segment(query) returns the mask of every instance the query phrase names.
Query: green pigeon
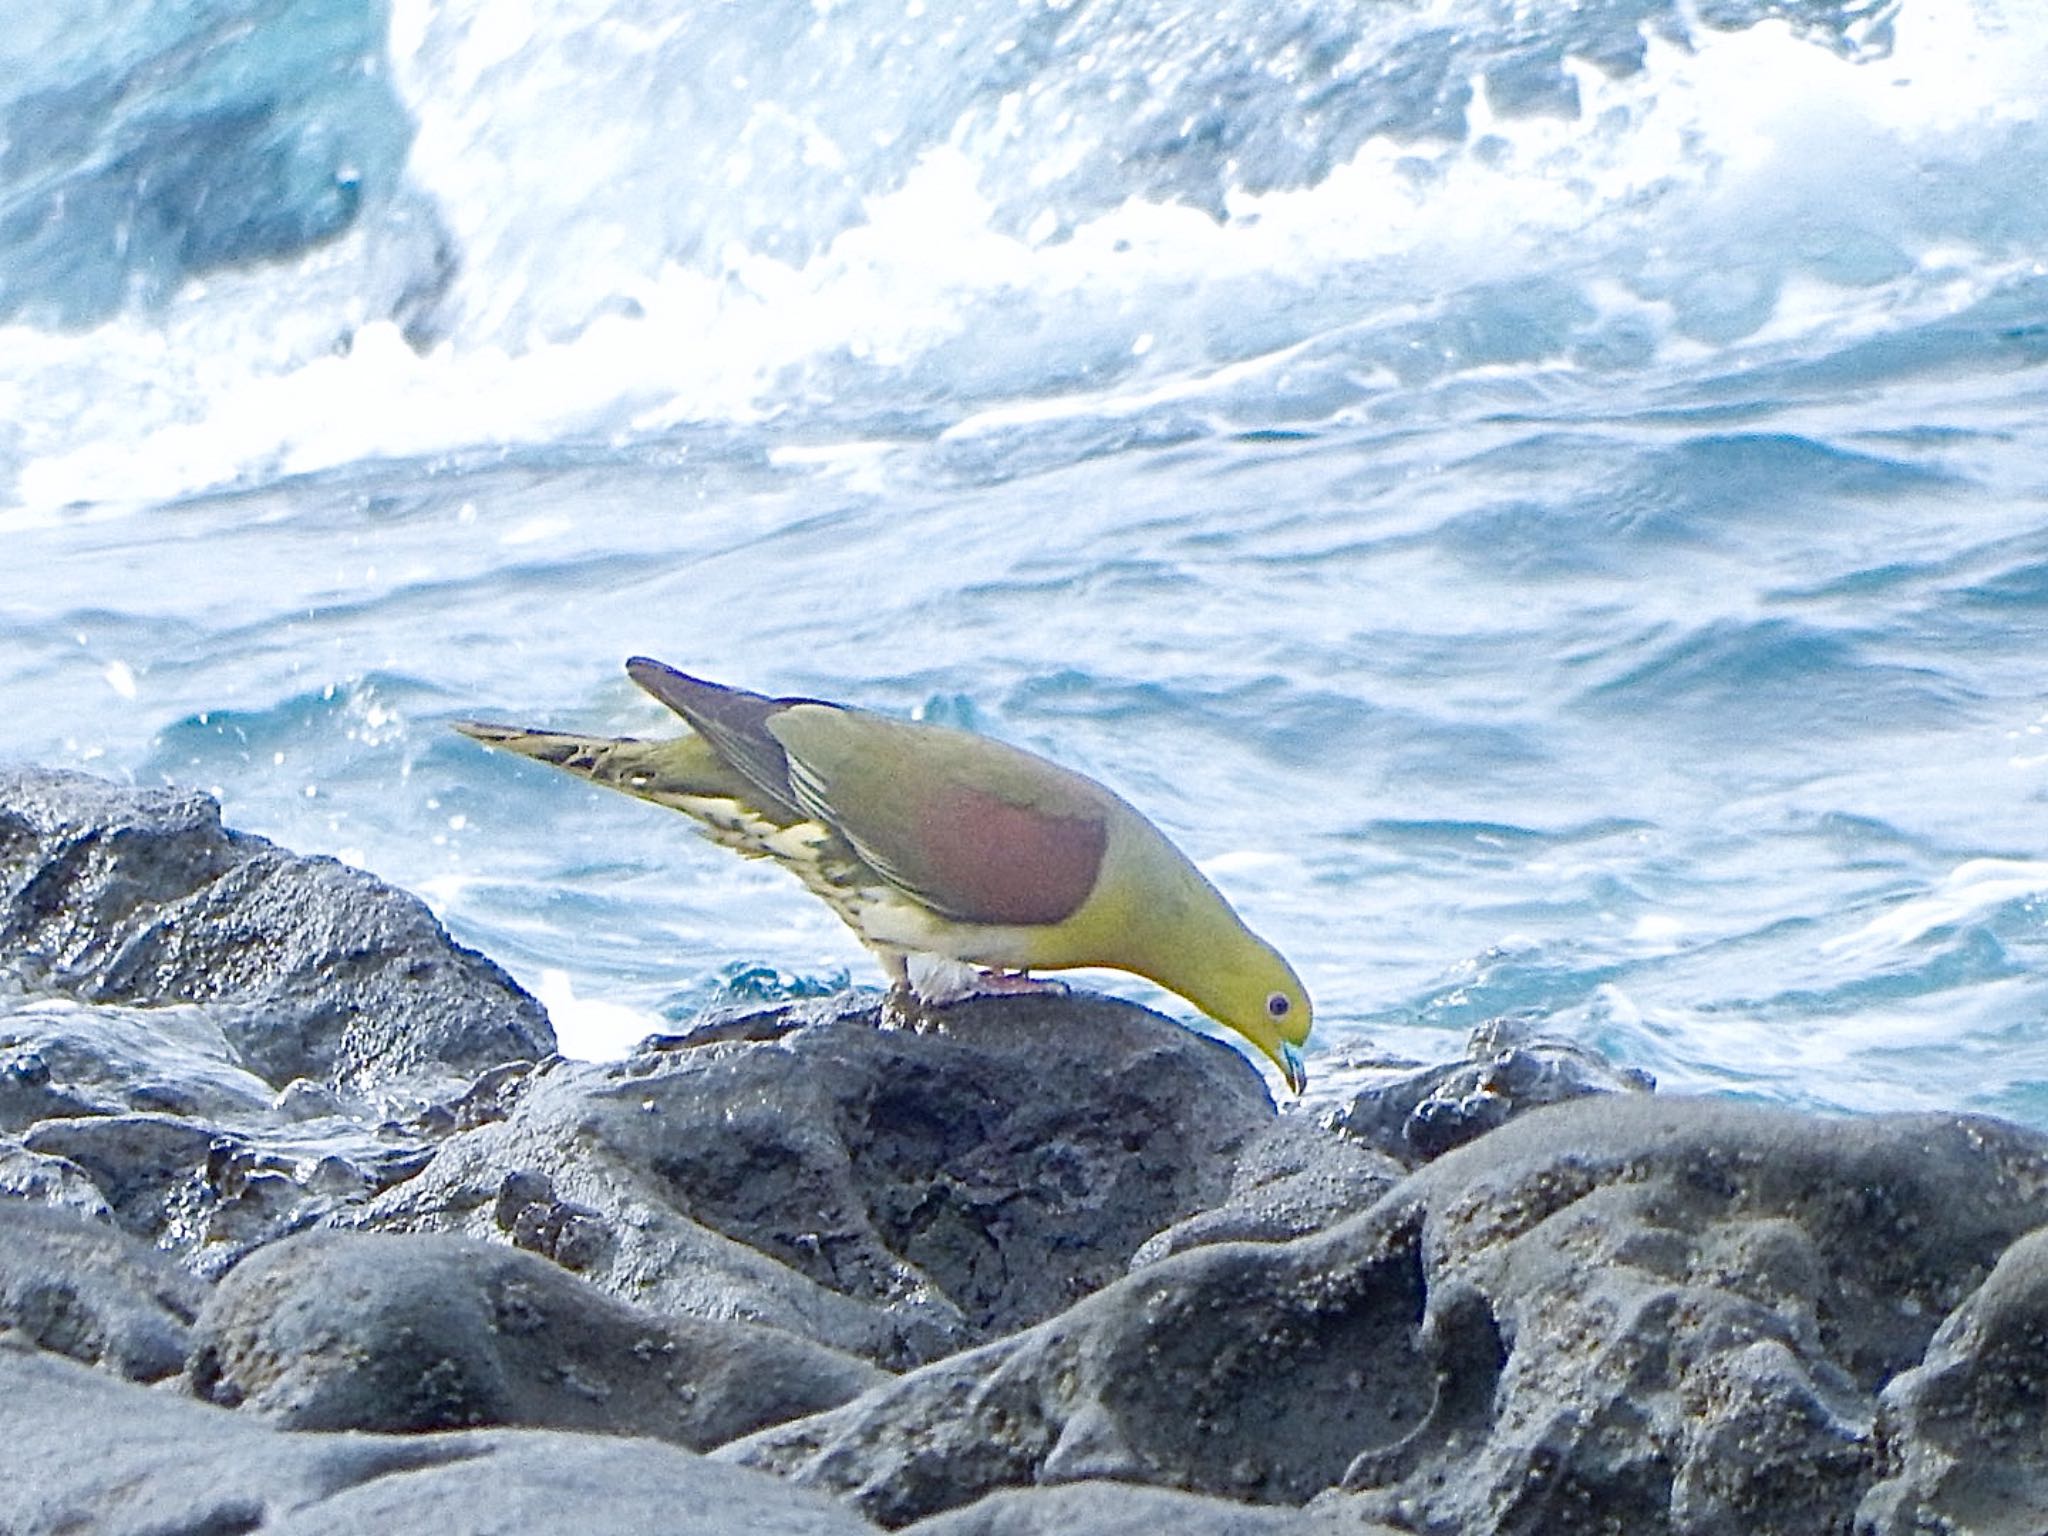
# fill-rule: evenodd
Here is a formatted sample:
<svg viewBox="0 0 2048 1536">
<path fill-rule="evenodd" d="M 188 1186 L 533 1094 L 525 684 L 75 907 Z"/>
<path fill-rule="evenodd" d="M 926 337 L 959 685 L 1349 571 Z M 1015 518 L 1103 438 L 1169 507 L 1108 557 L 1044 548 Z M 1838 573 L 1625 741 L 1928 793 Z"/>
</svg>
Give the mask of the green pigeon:
<svg viewBox="0 0 2048 1536">
<path fill-rule="evenodd" d="M 1306 1085 L 1299 1054 L 1313 1017 L 1304 987 L 1284 957 L 1247 927 L 1207 878 L 1143 814 L 1098 782 L 1025 750 L 973 733 L 806 698 L 774 698 L 697 679 L 649 658 L 633 658 L 628 675 L 690 725 L 690 734 L 662 741 L 596 737 L 463 722 L 456 729 L 481 742 L 542 761 L 601 784 L 685 812 L 713 840 L 746 856 L 767 858 L 792 872 L 854 930 L 887 971 L 898 1006 L 914 1005 L 908 958 L 926 954 L 981 968 L 987 990 L 1020 990 L 1036 984 L 1029 972 L 1080 967 L 1114 967 L 1154 981 L 1241 1034 L 1276 1064 L 1296 1094 Z"/>
</svg>

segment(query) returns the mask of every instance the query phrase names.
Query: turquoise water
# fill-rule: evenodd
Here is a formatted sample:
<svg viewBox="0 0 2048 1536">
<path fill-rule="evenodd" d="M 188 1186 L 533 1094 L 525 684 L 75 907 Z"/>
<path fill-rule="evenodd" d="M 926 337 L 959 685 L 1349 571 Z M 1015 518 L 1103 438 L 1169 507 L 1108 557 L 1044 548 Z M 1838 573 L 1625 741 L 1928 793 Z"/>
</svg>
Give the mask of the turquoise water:
<svg viewBox="0 0 2048 1536">
<path fill-rule="evenodd" d="M 5 44 L 33 66 L 0 111 L 0 672 L 9 757 L 216 790 L 232 823 L 404 884 L 547 999 L 569 1049 L 601 1055 L 716 1000 L 879 980 L 855 942 L 788 880 L 698 842 L 681 818 L 491 755 L 446 730 L 469 715 L 647 735 L 668 727 L 619 669 L 636 652 L 756 689 L 836 698 L 993 731 L 1106 779 L 1165 826 L 1301 970 L 1319 1004 L 1312 1072 L 1382 1049 L 1439 1058 L 1484 1018 L 1522 1014 L 1681 1086 L 1838 1107 L 1977 1107 L 2048 1123 L 2048 24 L 1993 5 L 1613 6 L 1535 25 L 1488 5 L 1222 8 L 1199 25 L 1144 5 L 1000 6 L 539 10 L 516 27 L 484 5 L 106 4 L 91 28 Z M 114 99 L 93 138 L 42 133 Z"/>
</svg>

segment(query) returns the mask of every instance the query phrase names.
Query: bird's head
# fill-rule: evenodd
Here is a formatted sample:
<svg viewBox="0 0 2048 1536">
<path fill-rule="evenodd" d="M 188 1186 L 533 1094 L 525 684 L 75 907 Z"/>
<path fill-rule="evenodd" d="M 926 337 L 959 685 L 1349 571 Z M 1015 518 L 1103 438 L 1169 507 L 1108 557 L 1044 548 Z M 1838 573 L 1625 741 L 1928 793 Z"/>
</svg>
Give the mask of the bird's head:
<svg viewBox="0 0 2048 1536">
<path fill-rule="evenodd" d="M 1295 1094 L 1306 1088 L 1306 1071 L 1296 1048 L 1305 1043 L 1312 1027 L 1313 1009 L 1305 988 L 1289 963 L 1272 946 L 1245 927 L 1219 896 L 1182 913 L 1181 920 L 1154 933 L 1164 943 L 1128 967 L 1187 999 L 1208 1016 L 1238 1032 L 1276 1065 Z"/>
<path fill-rule="evenodd" d="M 1217 888 L 1159 832 L 1133 813 L 1120 824 L 1093 907 L 1103 927 L 1090 937 L 1091 954 L 1077 963 L 1106 963 L 1139 974 L 1186 999 L 1210 1017 L 1238 1032 L 1274 1063 L 1296 1095 L 1306 1088 L 1306 1073 L 1297 1050 L 1309 1037 L 1313 1016 L 1306 988 L 1282 954 L 1248 927 Z"/>
<path fill-rule="evenodd" d="M 1213 961 L 1198 968 L 1183 994 L 1210 1016 L 1241 1034 L 1274 1063 L 1295 1095 L 1305 1091 L 1306 1072 L 1297 1048 L 1306 1042 L 1312 1025 L 1312 1007 L 1304 986 L 1287 961 L 1265 941 L 1245 930 L 1218 945 Z"/>
</svg>

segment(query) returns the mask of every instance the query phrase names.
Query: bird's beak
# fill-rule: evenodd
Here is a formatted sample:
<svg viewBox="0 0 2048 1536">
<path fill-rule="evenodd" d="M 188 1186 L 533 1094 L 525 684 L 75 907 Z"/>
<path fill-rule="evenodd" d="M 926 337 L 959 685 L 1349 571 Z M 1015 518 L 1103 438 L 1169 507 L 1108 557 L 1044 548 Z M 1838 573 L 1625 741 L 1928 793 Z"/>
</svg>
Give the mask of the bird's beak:
<svg viewBox="0 0 2048 1536">
<path fill-rule="evenodd" d="M 1283 1043 L 1280 1048 L 1280 1056 L 1278 1064 L 1291 1091 L 1298 1097 L 1305 1092 L 1308 1080 L 1305 1066 L 1300 1055 L 1292 1045 Z"/>
</svg>

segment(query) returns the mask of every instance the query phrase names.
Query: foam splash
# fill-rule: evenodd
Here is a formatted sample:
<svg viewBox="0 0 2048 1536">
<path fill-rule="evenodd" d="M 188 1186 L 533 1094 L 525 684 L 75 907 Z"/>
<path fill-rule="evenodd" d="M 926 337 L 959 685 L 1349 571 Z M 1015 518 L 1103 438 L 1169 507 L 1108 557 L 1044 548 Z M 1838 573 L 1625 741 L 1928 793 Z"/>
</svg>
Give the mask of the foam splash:
<svg viewBox="0 0 2048 1536">
<path fill-rule="evenodd" d="M 569 1058 L 589 1060 L 617 1059 L 626 1055 L 641 1041 L 664 1030 L 668 1023 L 659 1015 L 605 999 L 591 999 L 578 996 L 568 971 L 550 966 L 542 970 L 534 993 L 546 1010 L 557 1035 L 558 1051 Z"/>
<path fill-rule="evenodd" d="M 1867 963 L 1886 953 L 1910 949 L 1934 933 L 1978 923 L 2000 909 L 2048 895 L 2048 861 L 1980 857 L 1958 865 L 1930 891 L 1898 902 L 1853 932 L 1826 940 L 1821 947 L 1827 953 Z"/>
<path fill-rule="evenodd" d="M 10 403 L 13 500 L 29 510 L 158 502 L 201 488 L 479 447 L 579 440 L 629 448 L 690 422 L 748 423 L 865 401 L 873 409 L 929 405 L 959 438 L 1072 415 L 1125 417 L 1296 392 L 1308 416 L 1346 410 L 1405 382 L 1463 371 L 1638 368 L 1830 332 L 1843 339 L 1966 308 L 2024 264 L 2048 225 L 2032 199 L 1985 204 L 1982 187 L 2037 185 L 2048 59 L 1961 0 L 1934 0 L 1900 16 L 1890 59 L 1860 62 L 1809 44 L 1777 21 L 1670 42 L 1646 28 L 1640 68 L 1619 70 L 1567 55 L 1568 109 L 1505 112 L 1478 90 L 1455 141 L 1375 133 L 1309 185 L 1224 186 L 1217 209 L 1139 189 L 1069 216 L 1024 221 L 992 174 L 1017 143 L 965 108 L 949 139 L 910 156 L 835 162 L 822 128 L 798 123 L 783 151 L 836 187 L 831 213 L 801 241 L 752 205 L 766 138 L 731 168 L 733 207 L 696 209 L 728 233 L 714 241 L 681 238 L 675 208 L 641 187 L 657 122 L 551 116 L 549 97 L 498 113 L 518 80 L 566 90 L 544 34 L 478 10 L 451 21 L 402 4 L 393 22 L 395 77 L 422 123 L 396 213 L 286 266 L 223 272 L 191 284 L 156 315 L 126 315 L 81 335 L 0 326 L 0 402 Z M 393 305 L 438 270 L 441 339 L 430 343 Z M 556 188 L 575 216 L 549 224 L 507 188 Z M 1049 187 L 1065 167 L 1057 144 L 1032 146 Z M 618 190 L 587 167 L 599 150 L 622 168 Z M 881 102 L 866 131 L 901 135 Z M 436 218 L 457 258 L 431 252 Z M 622 10 L 618 46 L 637 35 Z"/>
</svg>

